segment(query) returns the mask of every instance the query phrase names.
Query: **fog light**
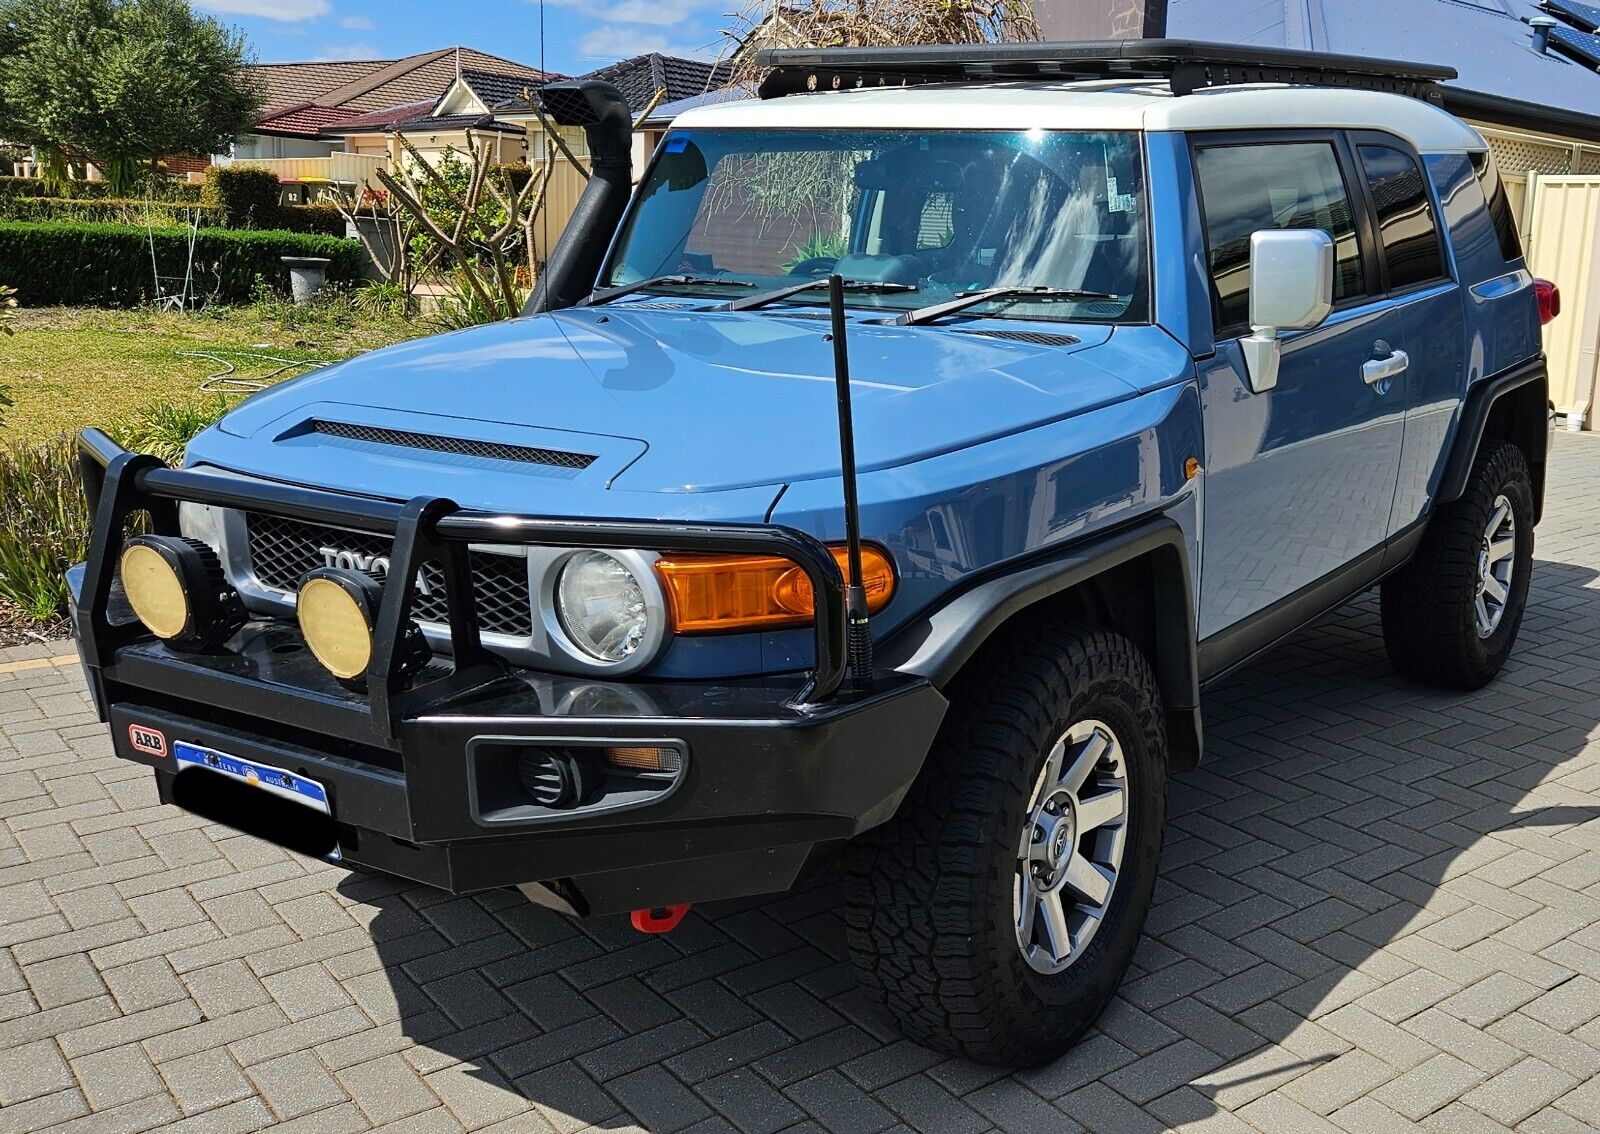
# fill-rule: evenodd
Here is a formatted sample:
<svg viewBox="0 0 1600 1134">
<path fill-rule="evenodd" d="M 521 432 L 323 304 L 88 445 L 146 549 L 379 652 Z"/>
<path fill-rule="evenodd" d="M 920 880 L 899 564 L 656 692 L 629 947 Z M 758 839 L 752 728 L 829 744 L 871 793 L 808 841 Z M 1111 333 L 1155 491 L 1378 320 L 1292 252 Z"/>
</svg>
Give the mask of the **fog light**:
<svg viewBox="0 0 1600 1134">
<path fill-rule="evenodd" d="M 334 676 L 344 682 L 357 682 L 364 678 L 371 664 L 374 646 L 373 636 L 383 595 L 383 584 L 360 572 L 335 568 L 320 568 L 305 574 L 300 584 L 297 601 L 297 616 L 303 637 L 314 656 Z M 402 680 L 412 677 L 426 665 L 431 653 L 418 625 L 409 622 L 400 647 Z"/>
<path fill-rule="evenodd" d="M 521 754 L 518 766 L 519 779 L 529 798 L 538 805 L 554 809 L 568 809 L 582 801 L 594 786 L 594 778 L 584 762 L 569 750 L 534 748 Z"/>
<path fill-rule="evenodd" d="M 212 548 L 199 541 L 176 536 L 142 535 L 130 539 L 120 558 L 120 575 L 125 595 L 136 616 L 151 633 L 174 647 L 186 649 L 212 649 L 229 639 L 248 619 L 238 594 L 227 581 L 220 559 Z"/>
</svg>

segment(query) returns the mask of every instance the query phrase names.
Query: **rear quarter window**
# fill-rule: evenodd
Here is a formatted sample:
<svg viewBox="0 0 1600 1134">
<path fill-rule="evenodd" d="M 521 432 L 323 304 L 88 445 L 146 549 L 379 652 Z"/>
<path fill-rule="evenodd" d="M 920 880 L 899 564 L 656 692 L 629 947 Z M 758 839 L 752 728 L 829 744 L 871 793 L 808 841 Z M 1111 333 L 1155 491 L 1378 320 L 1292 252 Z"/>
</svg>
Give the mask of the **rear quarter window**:
<svg viewBox="0 0 1600 1134">
<path fill-rule="evenodd" d="M 1415 160 L 1403 151 L 1388 146 L 1360 145 L 1359 153 L 1378 220 L 1379 235 L 1388 269 L 1390 289 L 1401 290 L 1439 279 L 1447 274 L 1427 181 Z"/>
</svg>

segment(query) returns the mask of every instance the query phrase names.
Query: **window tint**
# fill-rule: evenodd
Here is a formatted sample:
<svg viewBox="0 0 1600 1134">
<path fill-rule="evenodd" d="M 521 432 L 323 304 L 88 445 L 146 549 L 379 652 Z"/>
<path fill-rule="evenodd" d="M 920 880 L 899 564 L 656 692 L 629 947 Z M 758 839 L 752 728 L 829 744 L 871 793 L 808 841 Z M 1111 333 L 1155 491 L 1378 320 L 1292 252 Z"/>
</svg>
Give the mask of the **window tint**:
<svg viewBox="0 0 1600 1134">
<path fill-rule="evenodd" d="M 1492 221 L 1496 230 L 1504 260 L 1509 264 L 1522 260 L 1524 255 L 1506 187 L 1491 153 L 1485 151 L 1472 154 L 1473 165 L 1482 186 Z"/>
<path fill-rule="evenodd" d="M 1323 229 L 1334 240 L 1336 251 L 1334 294 L 1336 302 L 1365 293 L 1365 279 L 1349 195 L 1339 169 L 1337 155 L 1330 142 L 1206 146 L 1197 149 L 1196 164 L 1204 206 L 1210 267 L 1216 294 L 1218 332 L 1249 325 L 1249 264 L 1252 233 L 1265 229 Z"/>
<path fill-rule="evenodd" d="M 1402 151 L 1386 146 L 1362 145 L 1359 151 L 1376 211 L 1389 274 L 1389 287 L 1401 289 L 1443 277 L 1446 272 L 1425 179 L 1415 161 Z"/>
</svg>

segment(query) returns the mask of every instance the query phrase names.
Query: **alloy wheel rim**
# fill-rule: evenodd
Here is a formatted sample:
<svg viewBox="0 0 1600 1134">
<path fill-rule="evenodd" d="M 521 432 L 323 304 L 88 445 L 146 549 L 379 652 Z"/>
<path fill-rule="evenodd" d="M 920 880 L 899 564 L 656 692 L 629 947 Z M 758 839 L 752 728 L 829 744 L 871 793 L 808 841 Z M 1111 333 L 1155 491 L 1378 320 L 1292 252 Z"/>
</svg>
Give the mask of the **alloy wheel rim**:
<svg viewBox="0 0 1600 1134">
<path fill-rule="evenodd" d="M 1505 616 L 1515 570 L 1515 555 L 1517 534 L 1515 516 L 1509 500 L 1504 494 L 1496 498 L 1480 544 L 1477 581 L 1474 600 L 1476 629 L 1480 639 L 1487 639 L 1497 631 Z"/>
<path fill-rule="evenodd" d="M 1027 822 L 1021 834 L 1014 883 L 1014 923 L 1019 949 L 1030 967 L 1044 974 L 1060 973 L 1086 951 L 1109 907 L 1122 867 L 1126 845 L 1129 794 L 1125 753 L 1114 731 L 1102 721 L 1089 720 L 1074 725 L 1051 748 L 1030 798 Z"/>
</svg>

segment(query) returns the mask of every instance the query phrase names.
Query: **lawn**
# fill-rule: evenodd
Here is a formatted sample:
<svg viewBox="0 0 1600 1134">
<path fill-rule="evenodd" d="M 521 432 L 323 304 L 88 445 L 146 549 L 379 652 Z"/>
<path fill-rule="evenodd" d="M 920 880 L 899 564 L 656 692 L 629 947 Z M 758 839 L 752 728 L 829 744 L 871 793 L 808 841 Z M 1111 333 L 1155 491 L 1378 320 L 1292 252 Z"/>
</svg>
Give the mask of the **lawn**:
<svg viewBox="0 0 1600 1134">
<path fill-rule="evenodd" d="M 0 443 L 39 440 L 93 425 L 115 425 L 140 408 L 161 403 L 187 405 L 214 399 L 201 386 L 231 362 L 236 380 L 268 378 L 284 364 L 267 358 L 299 361 L 336 360 L 428 332 L 426 324 L 359 312 L 349 301 L 337 299 L 305 312 L 277 301 L 198 313 L 62 308 L 27 309 L 16 312 L 14 337 L 0 337 L 0 384 L 13 401 L 0 426 Z M 278 372 L 272 381 L 305 372 L 303 367 Z M 195 350 L 216 355 L 217 360 L 184 355 Z"/>
</svg>

